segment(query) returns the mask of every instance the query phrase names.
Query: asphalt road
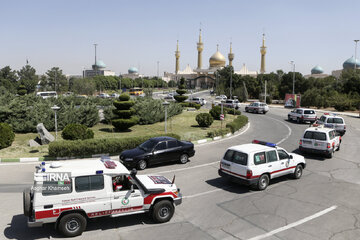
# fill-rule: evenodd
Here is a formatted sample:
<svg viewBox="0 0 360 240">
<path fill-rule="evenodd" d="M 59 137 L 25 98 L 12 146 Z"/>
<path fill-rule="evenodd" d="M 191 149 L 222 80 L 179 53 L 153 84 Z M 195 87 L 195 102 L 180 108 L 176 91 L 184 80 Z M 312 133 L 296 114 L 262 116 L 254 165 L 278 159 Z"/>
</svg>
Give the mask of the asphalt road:
<svg viewBox="0 0 360 240">
<path fill-rule="evenodd" d="M 360 231 L 360 118 L 344 117 L 347 124 L 347 132 L 343 138 L 341 148 L 331 160 L 320 156 L 306 156 L 307 166 L 301 179 L 297 180 L 285 177 L 273 181 L 265 191 L 256 191 L 240 185 L 224 181 L 217 174 L 220 159 L 228 147 L 249 142 L 254 139 L 264 140 L 277 143 L 289 151 L 296 151 L 300 137 L 308 125 L 289 122 L 285 120 L 288 110 L 272 108 L 267 115 L 243 113 L 250 118 L 250 126 L 244 133 L 227 139 L 196 146 L 196 154 L 186 165 L 176 164 L 159 166 L 147 169 L 140 173 L 160 173 L 171 179 L 176 174 L 176 183 L 184 195 L 183 203 L 176 207 L 175 215 L 169 223 L 155 225 L 146 214 L 116 218 L 103 218 L 89 222 L 87 229 L 83 234 L 75 239 L 173 239 L 278 239 L 301 240 L 308 239 L 359 239 Z M 27 228 L 26 219 L 22 214 L 22 190 L 32 183 L 34 164 L 17 164 L 0 164 L 0 197 L 1 201 L 0 214 L 0 239 L 44 239 L 62 238 L 51 225 L 40 228 Z"/>
</svg>

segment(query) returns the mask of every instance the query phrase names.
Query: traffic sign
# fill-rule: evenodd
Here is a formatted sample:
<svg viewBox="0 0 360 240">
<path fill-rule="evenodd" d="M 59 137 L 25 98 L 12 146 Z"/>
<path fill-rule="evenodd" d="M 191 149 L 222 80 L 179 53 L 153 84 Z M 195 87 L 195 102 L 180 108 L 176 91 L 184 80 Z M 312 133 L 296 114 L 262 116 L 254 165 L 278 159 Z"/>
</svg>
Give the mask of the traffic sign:
<svg viewBox="0 0 360 240">
<path fill-rule="evenodd" d="M 220 120 L 224 120 L 224 114 L 220 114 Z"/>
</svg>

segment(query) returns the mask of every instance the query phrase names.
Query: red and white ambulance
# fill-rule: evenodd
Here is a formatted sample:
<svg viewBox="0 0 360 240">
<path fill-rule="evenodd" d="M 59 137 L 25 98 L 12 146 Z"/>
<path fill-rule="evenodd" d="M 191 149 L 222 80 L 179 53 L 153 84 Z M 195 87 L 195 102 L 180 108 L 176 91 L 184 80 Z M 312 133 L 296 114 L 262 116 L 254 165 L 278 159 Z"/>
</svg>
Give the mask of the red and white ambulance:
<svg viewBox="0 0 360 240">
<path fill-rule="evenodd" d="M 130 172 L 121 163 L 112 161 L 108 158 L 103 158 L 100 160 L 79 160 L 59 162 L 54 162 L 50 164 L 44 162 L 37 166 L 34 175 L 34 184 L 31 188 L 24 190 L 23 197 L 24 213 L 28 218 L 28 227 L 41 226 L 46 223 L 55 223 L 56 228 L 65 236 L 74 236 L 81 235 L 86 228 L 88 219 L 106 216 L 115 217 L 133 214 L 138 214 L 146 212 L 150 212 L 153 219 L 157 222 L 166 222 L 170 220 L 174 213 L 174 206 L 182 203 L 182 196 L 175 184 L 163 176 L 151 175 L 136 175 L 136 170 Z"/>
</svg>

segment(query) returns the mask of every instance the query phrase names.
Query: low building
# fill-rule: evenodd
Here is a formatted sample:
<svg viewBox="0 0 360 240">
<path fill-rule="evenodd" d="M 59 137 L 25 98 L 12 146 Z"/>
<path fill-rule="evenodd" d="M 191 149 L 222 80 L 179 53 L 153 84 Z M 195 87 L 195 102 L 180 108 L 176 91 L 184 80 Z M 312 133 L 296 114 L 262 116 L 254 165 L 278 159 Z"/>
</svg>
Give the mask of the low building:
<svg viewBox="0 0 360 240">
<path fill-rule="evenodd" d="M 83 77 L 85 78 L 97 76 L 116 76 L 115 72 L 111 71 L 112 70 L 107 70 L 105 69 L 106 67 L 105 63 L 101 60 L 99 60 L 95 62 L 97 63 L 93 65 L 92 64 L 92 69 L 88 69 L 83 71 Z"/>
</svg>

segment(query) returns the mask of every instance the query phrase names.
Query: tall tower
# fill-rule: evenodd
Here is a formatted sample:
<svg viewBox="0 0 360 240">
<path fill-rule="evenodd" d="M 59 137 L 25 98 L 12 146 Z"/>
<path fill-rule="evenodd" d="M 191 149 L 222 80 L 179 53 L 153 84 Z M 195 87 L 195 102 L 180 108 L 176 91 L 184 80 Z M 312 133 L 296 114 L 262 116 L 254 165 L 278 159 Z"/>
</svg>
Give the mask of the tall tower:
<svg viewBox="0 0 360 240">
<path fill-rule="evenodd" d="M 198 57 L 198 64 L 197 69 L 201 69 L 202 67 L 202 58 L 203 44 L 201 36 L 201 27 L 200 29 L 199 38 L 199 42 L 197 43 Z"/>
<path fill-rule="evenodd" d="M 180 53 L 178 43 L 178 39 L 177 42 L 177 47 L 175 53 L 176 60 L 175 73 L 176 75 L 179 71 L 179 63 Z"/>
<path fill-rule="evenodd" d="M 260 73 L 263 74 L 265 73 L 265 56 L 266 52 L 265 39 L 265 34 L 263 34 L 262 46 L 260 47 L 261 59 L 261 64 Z"/>
<path fill-rule="evenodd" d="M 232 66 L 232 62 L 234 58 L 234 54 L 232 52 L 232 42 L 230 42 L 230 53 L 228 55 L 229 62 L 229 66 Z"/>
</svg>

